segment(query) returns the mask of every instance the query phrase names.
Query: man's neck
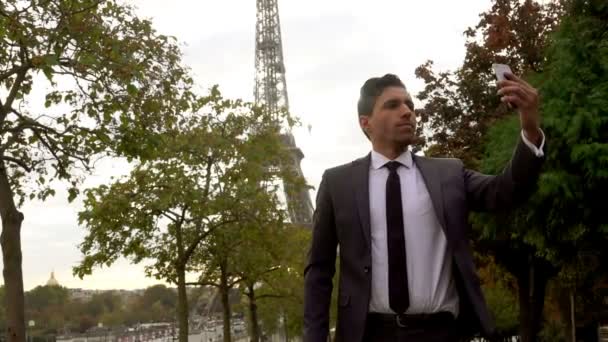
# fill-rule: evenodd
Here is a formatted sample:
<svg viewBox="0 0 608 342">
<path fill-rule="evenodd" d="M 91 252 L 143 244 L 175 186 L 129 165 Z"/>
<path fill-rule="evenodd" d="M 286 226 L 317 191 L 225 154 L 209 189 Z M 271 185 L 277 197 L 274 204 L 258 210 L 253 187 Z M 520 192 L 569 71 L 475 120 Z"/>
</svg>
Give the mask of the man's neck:
<svg viewBox="0 0 608 342">
<path fill-rule="evenodd" d="M 408 149 L 408 145 L 398 146 L 383 146 L 380 144 L 372 144 L 373 150 L 391 160 L 393 160 L 400 156 L 400 155 Z"/>
</svg>

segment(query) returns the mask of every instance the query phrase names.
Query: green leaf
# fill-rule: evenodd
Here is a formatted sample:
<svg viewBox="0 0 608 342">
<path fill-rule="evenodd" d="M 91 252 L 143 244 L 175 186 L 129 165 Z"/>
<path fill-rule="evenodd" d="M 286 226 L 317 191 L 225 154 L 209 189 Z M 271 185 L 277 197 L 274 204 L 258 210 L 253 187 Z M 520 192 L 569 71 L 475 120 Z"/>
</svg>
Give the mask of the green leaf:
<svg viewBox="0 0 608 342">
<path fill-rule="evenodd" d="M 50 67 L 46 65 L 44 66 L 42 66 L 42 70 L 48 81 L 49 80 L 51 83 L 53 80 L 53 69 Z"/>
<path fill-rule="evenodd" d="M 136 96 L 138 91 L 137 87 L 132 84 L 129 84 L 127 87 L 127 92 L 132 96 Z"/>
<path fill-rule="evenodd" d="M 57 55 L 53 54 L 49 54 L 44 56 L 44 63 L 48 66 L 53 66 L 58 64 L 58 59 Z"/>
</svg>

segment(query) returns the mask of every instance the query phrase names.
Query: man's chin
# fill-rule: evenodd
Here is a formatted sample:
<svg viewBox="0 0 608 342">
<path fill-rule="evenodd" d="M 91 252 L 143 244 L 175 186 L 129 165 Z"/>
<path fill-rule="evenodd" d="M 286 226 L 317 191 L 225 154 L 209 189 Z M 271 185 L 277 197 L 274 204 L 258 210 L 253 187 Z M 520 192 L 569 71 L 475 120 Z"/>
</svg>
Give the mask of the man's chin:
<svg viewBox="0 0 608 342">
<path fill-rule="evenodd" d="M 417 137 L 413 136 L 401 136 L 403 137 L 399 137 L 398 141 L 400 144 L 409 145 L 415 144 L 418 140 Z"/>
</svg>

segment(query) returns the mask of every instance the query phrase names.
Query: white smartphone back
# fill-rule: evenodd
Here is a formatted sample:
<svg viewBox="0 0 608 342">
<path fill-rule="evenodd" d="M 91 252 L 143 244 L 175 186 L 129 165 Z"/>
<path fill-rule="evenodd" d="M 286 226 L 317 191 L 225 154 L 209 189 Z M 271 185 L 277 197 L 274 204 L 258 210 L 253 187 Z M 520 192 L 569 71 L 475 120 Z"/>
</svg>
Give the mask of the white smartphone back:
<svg viewBox="0 0 608 342">
<path fill-rule="evenodd" d="M 509 66 L 505 64 L 496 64 L 496 63 L 491 65 L 494 71 L 498 81 L 502 81 L 507 79 L 504 77 L 504 73 L 507 72 L 512 73 L 512 72 Z"/>
</svg>

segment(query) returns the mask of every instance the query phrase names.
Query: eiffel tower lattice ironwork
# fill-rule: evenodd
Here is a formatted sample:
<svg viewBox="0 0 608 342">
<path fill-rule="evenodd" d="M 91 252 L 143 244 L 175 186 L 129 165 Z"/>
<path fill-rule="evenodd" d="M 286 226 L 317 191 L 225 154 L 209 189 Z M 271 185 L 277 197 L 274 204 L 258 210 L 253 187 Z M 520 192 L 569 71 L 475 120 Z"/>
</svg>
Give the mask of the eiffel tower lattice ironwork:
<svg viewBox="0 0 608 342">
<path fill-rule="evenodd" d="M 289 110 L 288 96 L 286 83 L 278 5 L 277 0 L 257 0 L 257 19 L 255 53 L 255 102 L 260 105 L 264 105 L 266 109 L 272 112 L 277 112 L 281 110 Z M 306 226 L 310 226 L 312 219 L 313 209 L 308 189 L 303 190 L 291 195 L 291 191 L 286 191 L 286 199 L 291 221 L 293 223 Z M 292 155 L 293 169 L 302 177 L 301 161 L 304 157 L 303 153 L 296 145 L 293 134 L 289 131 L 283 135 L 283 141 Z"/>
</svg>

